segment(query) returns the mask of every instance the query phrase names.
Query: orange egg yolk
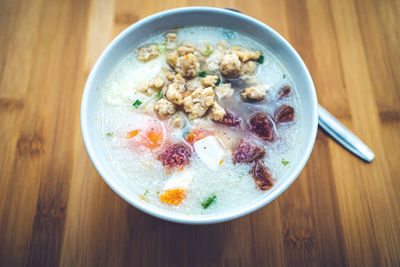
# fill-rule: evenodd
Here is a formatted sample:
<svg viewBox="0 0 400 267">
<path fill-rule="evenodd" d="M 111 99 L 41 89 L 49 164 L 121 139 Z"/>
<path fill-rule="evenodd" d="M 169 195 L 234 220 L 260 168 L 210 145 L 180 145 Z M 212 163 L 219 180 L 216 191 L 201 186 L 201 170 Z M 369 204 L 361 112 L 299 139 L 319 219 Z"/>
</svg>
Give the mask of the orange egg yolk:
<svg viewBox="0 0 400 267">
<path fill-rule="evenodd" d="M 176 189 L 171 189 L 166 191 L 160 196 L 160 200 L 165 203 L 176 205 L 176 206 L 180 204 L 182 200 L 186 197 L 186 191 L 187 190 L 178 188 Z"/>
</svg>

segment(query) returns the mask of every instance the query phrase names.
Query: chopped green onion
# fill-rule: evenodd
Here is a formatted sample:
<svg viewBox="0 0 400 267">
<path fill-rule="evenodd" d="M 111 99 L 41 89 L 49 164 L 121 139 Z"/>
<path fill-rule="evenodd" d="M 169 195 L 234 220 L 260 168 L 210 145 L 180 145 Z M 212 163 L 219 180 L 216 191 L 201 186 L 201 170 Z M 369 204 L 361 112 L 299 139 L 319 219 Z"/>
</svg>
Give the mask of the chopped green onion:
<svg viewBox="0 0 400 267">
<path fill-rule="evenodd" d="M 264 56 L 261 55 L 257 61 L 258 63 L 263 64 L 264 62 Z"/>
<path fill-rule="evenodd" d="M 209 56 L 211 54 L 211 50 L 210 49 L 206 49 L 202 54 L 205 56 Z"/>
<path fill-rule="evenodd" d="M 221 84 L 222 81 L 219 77 L 215 85 L 218 86 Z"/>
<path fill-rule="evenodd" d="M 200 71 L 202 72 L 198 72 L 198 76 L 201 77 L 206 77 L 207 76 L 207 72 L 205 71 Z"/>
<path fill-rule="evenodd" d="M 287 78 L 286 77 L 286 74 L 283 74 L 283 79 Z"/>
<path fill-rule="evenodd" d="M 156 44 L 157 49 L 159 53 L 162 53 L 166 51 L 166 45 L 164 44 Z"/>
<path fill-rule="evenodd" d="M 106 134 L 107 137 L 112 137 L 113 135 L 113 133 L 109 132 L 107 133 Z"/>
<path fill-rule="evenodd" d="M 202 202 L 201 206 L 202 205 L 204 209 L 206 209 L 212 204 L 216 201 L 216 195 L 213 195 L 203 202 Z"/>
<path fill-rule="evenodd" d="M 285 166 L 289 164 L 289 161 L 286 161 L 283 157 L 281 162 L 283 166 Z"/>
<path fill-rule="evenodd" d="M 143 103 L 138 99 L 133 103 L 133 105 L 136 109 L 137 108 Z"/>
<path fill-rule="evenodd" d="M 149 192 L 147 188 L 145 192 L 143 195 L 144 196 L 146 196 Z"/>
<path fill-rule="evenodd" d="M 162 91 L 158 91 L 160 92 L 157 92 L 156 97 L 157 100 L 159 100 L 165 96 L 163 95 Z"/>
</svg>

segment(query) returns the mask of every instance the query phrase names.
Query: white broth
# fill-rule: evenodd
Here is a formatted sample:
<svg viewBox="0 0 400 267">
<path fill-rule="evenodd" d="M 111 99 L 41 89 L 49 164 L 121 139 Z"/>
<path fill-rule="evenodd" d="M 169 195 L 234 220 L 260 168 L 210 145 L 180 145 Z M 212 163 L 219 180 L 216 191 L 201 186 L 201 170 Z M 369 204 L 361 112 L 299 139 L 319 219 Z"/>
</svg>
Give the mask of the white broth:
<svg viewBox="0 0 400 267">
<path fill-rule="evenodd" d="M 261 161 L 269 171 L 272 183 L 277 183 L 282 178 L 282 172 L 291 166 L 291 161 L 296 153 L 300 153 L 299 126 L 302 120 L 297 93 L 289 73 L 267 48 L 244 35 L 220 28 L 199 26 L 178 29 L 172 32 L 176 34 L 176 41 L 166 42 L 165 33 L 153 36 L 143 42 L 118 63 L 104 85 L 100 89 L 98 116 L 98 131 L 110 165 L 122 184 L 132 194 L 151 205 L 158 206 L 175 212 L 187 214 L 219 214 L 246 206 L 268 193 L 269 184 L 262 189 L 253 177 L 255 173 L 251 171 L 257 162 Z M 199 115 L 193 111 L 195 106 L 187 107 L 185 100 L 180 104 L 172 99 L 168 92 L 172 83 L 180 86 L 182 99 L 195 95 L 196 88 L 201 87 L 201 94 L 210 87 L 212 103 L 209 107 L 204 98 L 199 105 L 205 106 L 205 113 Z M 273 141 L 267 141 L 256 134 L 249 125 L 252 115 L 258 111 L 269 115 Z M 235 162 L 235 152 L 241 139 L 251 143 L 258 148 L 265 150 L 265 156 L 261 156 L 249 162 Z M 186 160 L 177 167 L 166 164 L 162 155 L 172 144 L 181 144 L 187 148 Z M 235 126 L 230 126 L 213 117 L 211 109 L 217 104 L 221 107 L 225 119 L 229 112 L 241 121 Z M 226 66 L 231 72 L 227 75 L 221 65 L 225 59 L 225 55 L 229 55 L 236 60 L 240 60 L 240 74 L 234 78 L 227 77 L 237 70 L 230 63 Z M 168 64 L 168 55 L 178 50 L 173 45 L 186 47 L 179 57 L 177 65 Z M 283 104 L 293 108 L 294 116 L 283 114 L 279 123 L 274 115 Z M 233 94 L 223 98 L 218 96 L 217 87 L 230 83 Z M 250 60 L 240 57 L 231 46 L 239 46 L 254 56 Z M 203 85 L 202 79 L 213 75 L 218 75 L 218 83 L 211 86 Z M 183 60 L 191 56 L 197 57 L 197 64 L 185 69 Z M 261 98 L 251 99 L 252 95 L 243 96 L 242 93 L 250 87 L 255 87 L 255 95 L 261 94 Z M 248 61 L 249 67 L 255 67 L 254 72 L 244 74 L 243 67 Z M 284 86 L 290 87 L 291 91 L 287 96 L 278 96 Z M 166 104 L 165 109 L 156 109 L 157 103 L 161 98 Z M 216 61 L 218 48 L 222 52 L 223 58 Z M 164 84 L 157 87 L 155 81 L 159 76 Z M 182 70 L 183 81 L 179 84 L 177 77 Z M 149 53 L 137 50 L 142 47 L 149 48 Z M 151 51 L 151 44 L 157 44 L 157 49 Z M 166 76 L 171 74 L 175 77 L 171 80 Z M 180 119 L 179 123 L 173 120 L 177 117 Z M 190 78 L 183 75 L 195 75 Z"/>
</svg>

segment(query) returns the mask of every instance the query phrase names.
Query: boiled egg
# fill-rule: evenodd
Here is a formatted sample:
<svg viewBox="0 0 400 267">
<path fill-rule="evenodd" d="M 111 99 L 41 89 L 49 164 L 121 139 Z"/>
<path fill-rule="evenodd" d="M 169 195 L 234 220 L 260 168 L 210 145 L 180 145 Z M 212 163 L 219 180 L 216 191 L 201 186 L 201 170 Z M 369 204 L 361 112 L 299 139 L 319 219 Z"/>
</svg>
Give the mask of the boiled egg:
<svg viewBox="0 0 400 267">
<path fill-rule="evenodd" d="M 160 197 L 161 201 L 166 203 L 175 205 L 179 205 L 186 196 L 187 190 L 192 180 L 194 173 L 190 168 L 185 170 L 179 171 L 174 172 L 164 186 L 162 195 Z"/>
<path fill-rule="evenodd" d="M 215 171 L 222 162 L 224 157 L 225 157 L 226 151 L 225 149 L 220 143 L 215 136 L 208 136 L 204 138 L 197 141 L 193 143 L 193 146 L 196 152 L 196 153 L 202 162 L 211 169 Z"/>
</svg>

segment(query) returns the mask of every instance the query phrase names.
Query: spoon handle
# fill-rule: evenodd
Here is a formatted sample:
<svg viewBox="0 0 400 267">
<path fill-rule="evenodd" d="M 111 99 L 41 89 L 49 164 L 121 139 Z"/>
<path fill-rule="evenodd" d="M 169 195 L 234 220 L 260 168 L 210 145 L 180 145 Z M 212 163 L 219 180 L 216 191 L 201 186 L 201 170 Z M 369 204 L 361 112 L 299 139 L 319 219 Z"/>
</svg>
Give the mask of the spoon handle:
<svg viewBox="0 0 400 267">
<path fill-rule="evenodd" d="M 375 155 L 364 143 L 327 111 L 323 107 L 319 105 L 318 111 L 319 115 L 319 126 L 327 132 L 332 137 L 338 142 L 350 151 L 365 161 L 370 162 L 374 159 Z"/>
</svg>

